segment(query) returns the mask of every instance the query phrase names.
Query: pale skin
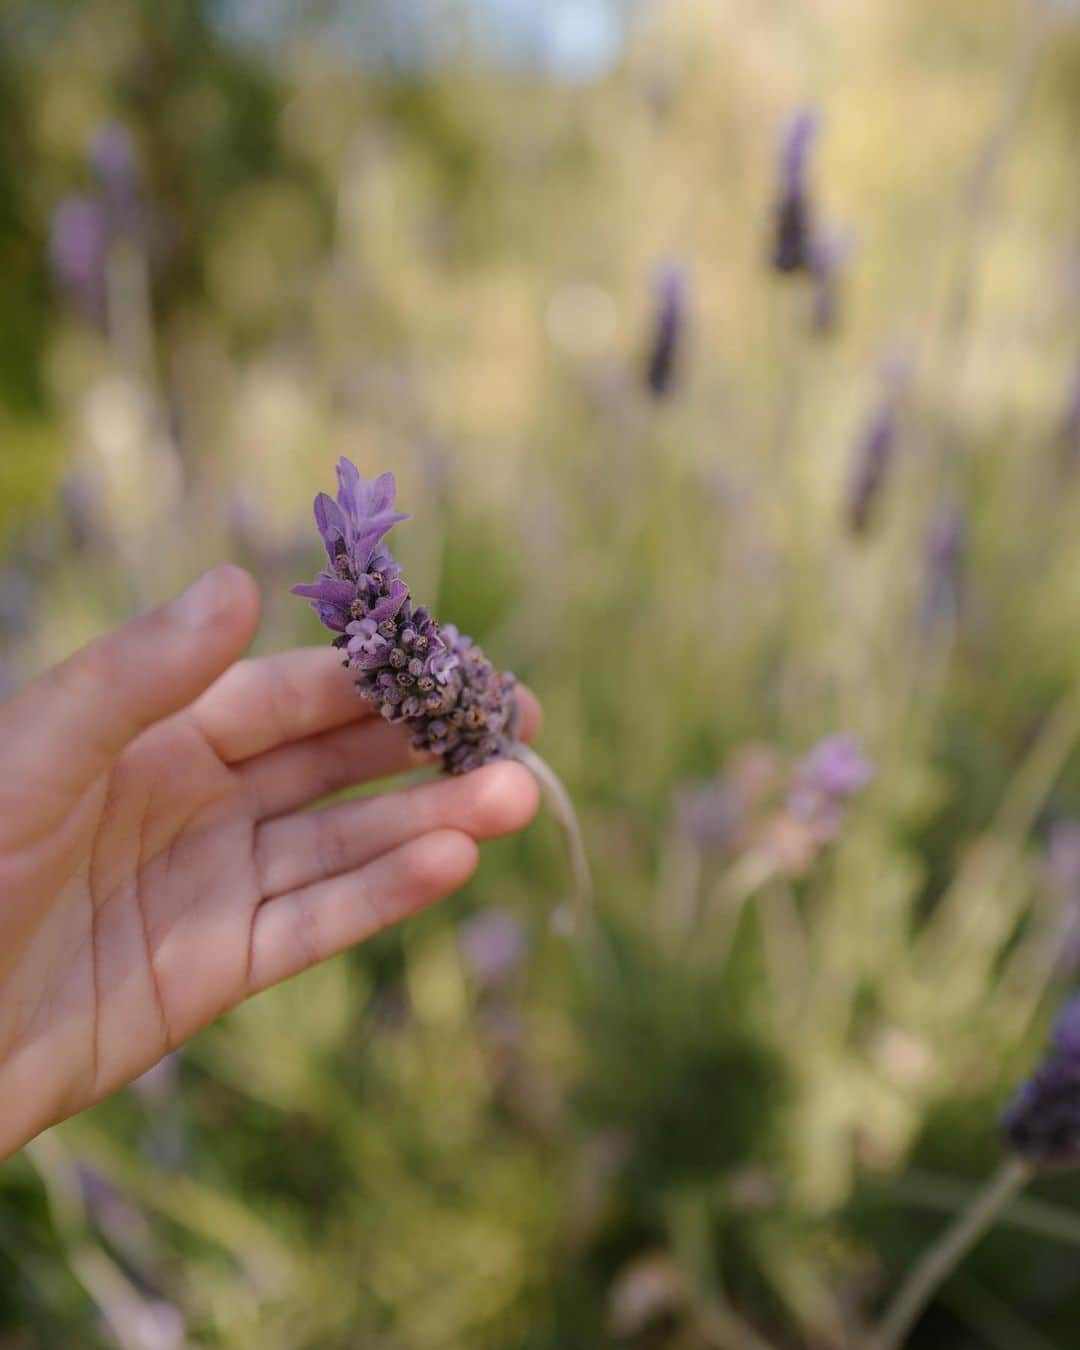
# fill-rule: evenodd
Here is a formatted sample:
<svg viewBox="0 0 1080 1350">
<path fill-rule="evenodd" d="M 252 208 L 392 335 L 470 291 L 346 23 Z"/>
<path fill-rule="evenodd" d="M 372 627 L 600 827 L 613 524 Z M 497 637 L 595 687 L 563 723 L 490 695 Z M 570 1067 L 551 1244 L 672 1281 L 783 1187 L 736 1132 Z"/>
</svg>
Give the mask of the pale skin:
<svg viewBox="0 0 1080 1350">
<path fill-rule="evenodd" d="M 343 788 L 421 766 L 404 733 L 370 713 L 330 647 L 297 650 L 254 660 L 240 659 L 258 625 L 258 591 L 248 574 L 228 565 L 208 572 L 173 602 L 98 639 L 0 705 L 0 1158 L 7 1157 L 44 1128 L 87 1107 L 134 1079 L 216 1017 L 258 992 L 336 954 L 454 892 L 477 868 L 479 841 L 521 829 L 538 809 L 538 791 L 529 773 L 516 763 L 498 763 L 462 777 L 438 779 L 311 809 L 312 803 Z M 536 700 L 524 689 L 518 694 L 524 733 L 532 736 L 540 720 Z"/>
</svg>

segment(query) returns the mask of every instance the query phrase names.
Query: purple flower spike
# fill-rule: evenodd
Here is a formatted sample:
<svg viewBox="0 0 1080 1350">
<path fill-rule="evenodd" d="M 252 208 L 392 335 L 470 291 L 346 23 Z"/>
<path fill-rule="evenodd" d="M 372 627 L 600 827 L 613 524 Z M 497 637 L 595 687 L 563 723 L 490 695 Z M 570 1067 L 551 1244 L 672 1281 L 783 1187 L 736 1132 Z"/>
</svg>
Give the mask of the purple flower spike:
<svg viewBox="0 0 1080 1350">
<path fill-rule="evenodd" d="M 1052 1033 L 1049 1052 L 1034 1076 L 1020 1087 L 1002 1117 L 1002 1128 L 1008 1147 L 1018 1157 L 1041 1169 L 1080 1165 L 1080 995 L 1074 995 L 1064 1008 Z"/>
<path fill-rule="evenodd" d="M 867 786 L 874 776 L 874 767 L 863 754 L 855 737 L 841 733 L 822 740 L 810 751 L 801 769 L 801 777 L 804 783 L 829 796 L 844 798 L 855 794 Z"/>
<path fill-rule="evenodd" d="M 927 536 L 924 583 L 921 611 L 921 627 L 925 635 L 933 634 L 943 621 L 957 622 L 961 614 L 964 598 L 964 562 L 967 540 L 967 519 L 961 505 L 942 501 L 935 510 Z"/>
<path fill-rule="evenodd" d="M 822 844 L 837 838 L 843 821 L 846 800 L 864 789 L 875 775 L 875 767 L 865 756 L 854 737 L 841 733 L 826 738 L 813 747 L 796 771 L 794 780 L 787 802 L 787 812 L 790 818 L 803 824 Z"/>
<path fill-rule="evenodd" d="M 312 584 L 293 586 L 292 592 L 308 598 L 323 624 L 335 633 L 334 645 L 345 652 L 346 664 L 356 672 L 356 688 L 390 722 L 404 722 L 411 728 L 414 747 L 440 757 L 445 772 L 463 773 L 505 756 L 513 742 L 516 711 L 513 675 L 496 671 L 473 641 L 450 626 L 441 629 L 425 608 L 414 606 L 399 566 L 381 542 L 391 527 L 408 517 L 393 511 L 396 484 L 388 473 L 368 483 L 349 460 L 342 459 L 337 467 L 338 489 L 336 500 L 321 492 L 314 502 L 315 520 L 326 547 L 328 566 Z"/>
<path fill-rule="evenodd" d="M 466 920 L 459 929 L 459 943 L 465 964 L 478 985 L 486 988 L 505 983 L 518 969 L 526 953 L 526 936 L 523 926 L 511 913 L 500 909 L 474 915 Z"/>
<path fill-rule="evenodd" d="M 816 109 L 808 108 L 794 113 L 786 123 L 780 139 L 776 233 L 772 259 L 775 269 L 783 273 L 812 269 L 814 251 L 814 234 L 808 184 L 810 151 L 820 129 L 820 115 Z"/>
<path fill-rule="evenodd" d="M 687 277 L 684 269 L 678 264 L 670 263 L 659 269 L 655 282 L 656 298 L 655 330 L 646 372 L 648 387 L 657 398 L 663 398 L 671 392 L 674 382 L 677 361 L 686 321 L 688 292 Z"/>
<path fill-rule="evenodd" d="M 97 201 L 85 196 L 70 196 L 60 202 L 53 214 L 50 243 L 50 262 L 56 282 L 86 319 L 99 324 L 104 316 L 105 272 L 108 244 L 108 226 L 103 208 Z"/>
<path fill-rule="evenodd" d="M 1080 462 L 1080 360 L 1074 369 L 1068 391 L 1065 408 L 1060 427 L 1060 438 L 1063 468 L 1067 470 L 1075 469 Z"/>
</svg>

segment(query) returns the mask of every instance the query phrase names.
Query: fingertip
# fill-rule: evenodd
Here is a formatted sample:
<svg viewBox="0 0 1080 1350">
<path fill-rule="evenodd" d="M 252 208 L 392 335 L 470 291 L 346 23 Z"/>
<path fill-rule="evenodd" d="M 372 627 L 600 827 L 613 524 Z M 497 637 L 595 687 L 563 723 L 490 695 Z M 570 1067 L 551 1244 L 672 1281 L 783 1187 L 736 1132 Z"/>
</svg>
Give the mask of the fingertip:
<svg viewBox="0 0 1080 1350">
<path fill-rule="evenodd" d="M 474 810 L 482 837 L 495 837 L 522 829 L 534 816 L 539 806 L 539 788 L 533 775 L 522 765 L 509 761 L 488 765 L 469 776 L 475 802 Z"/>
<path fill-rule="evenodd" d="M 439 829 L 429 833 L 415 845 L 412 863 L 414 874 L 412 879 L 418 892 L 441 896 L 448 895 L 469 880 L 479 863 L 479 848 L 474 839 L 463 831 L 452 829 Z"/>
<path fill-rule="evenodd" d="M 259 620 L 261 608 L 261 600 L 258 586 L 253 576 L 245 569 L 233 563 L 223 563 L 211 569 L 205 575 L 217 598 L 220 614 L 229 618 L 236 627 L 241 625 L 248 630 L 249 637 L 253 634 Z"/>
</svg>

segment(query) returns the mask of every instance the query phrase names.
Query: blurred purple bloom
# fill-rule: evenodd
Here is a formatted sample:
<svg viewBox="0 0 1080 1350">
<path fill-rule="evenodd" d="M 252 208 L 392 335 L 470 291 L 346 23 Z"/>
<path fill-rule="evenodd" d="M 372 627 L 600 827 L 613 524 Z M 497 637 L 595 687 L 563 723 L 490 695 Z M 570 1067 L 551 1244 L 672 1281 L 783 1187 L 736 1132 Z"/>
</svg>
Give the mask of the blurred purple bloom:
<svg viewBox="0 0 1080 1350">
<path fill-rule="evenodd" d="M 724 777 L 714 781 L 685 788 L 675 797 L 675 818 L 680 831 L 697 847 L 706 852 L 722 852 L 732 847 L 745 823 L 745 801 L 736 784 Z"/>
<path fill-rule="evenodd" d="M 894 401 L 887 401 L 876 409 L 856 440 L 848 499 L 848 516 L 851 529 L 855 534 L 864 534 L 869 528 L 874 510 L 880 498 L 888 477 L 898 432 L 898 410 Z"/>
<path fill-rule="evenodd" d="M 108 228 L 104 210 L 99 202 L 86 196 L 69 196 L 60 202 L 53 214 L 50 243 L 50 260 L 56 282 L 87 320 L 98 324 L 103 321 L 105 300 L 105 271 L 108 246 Z"/>
<path fill-rule="evenodd" d="M 351 462 L 342 458 L 337 469 L 339 488 L 336 500 L 320 492 L 313 509 L 329 562 L 313 584 L 293 586 L 292 592 L 309 599 L 324 625 L 337 634 L 333 645 L 346 651 L 346 663 L 356 671 L 356 689 L 389 721 L 409 724 L 415 747 L 438 756 L 448 773 L 464 773 L 505 755 L 513 738 L 516 711 L 513 675 L 496 671 L 477 645 L 450 625 L 441 628 L 424 607 L 414 607 L 407 587 L 399 578 L 401 568 L 380 541 L 395 523 L 408 518 L 392 510 L 396 488 L 393 476 L 386 473 L 368 484 Z"/>
<path fill-rule="evenodd" d="M 1065 468 L 1073 468 L 1080 463 L 1080 360 L 1078 360 L 1071 377 L 1064 415 L 1061 422 L 1060 437 L 1063 464 Z"/>
<path fill-rule="evenodd" d="M 875 768 L 864 755 L 857 740 L 848 734 L 841 733 L 826 738 L 812 748 L 799 770 L 799 776 L 803 784 L 832 797 L 845 798 L 862 790 L 874 778 Z"/>
<path fill-rule="evenodd" d="M 459 942 L 466 967 L 479 985 L 485 987 L 501 984 L 518 969 L 526 951 L 526 936 L 523 926 L 515 916 L 504 910 L 492 910 L 479 913 L 466 920 L 459 929 Z"/>
<path fill-rule="evenodd" d="M 65 477 L 60 488 L 60 504 L 69 539 L 75 551 L 84 552 L 102 539 L 105 533 L 103 518 L 101 485 L 89 474 L 80 470 L 74 470 Z"/>
<path fill-rule="evenodd" d="M 139 169 L 135 147 L 130 134 L 124 126 L 110 122 L 97 131 L 91 141 L 88 157 L 91 169 L 100 184 L 104 209 L 111 230 L 118 234 L 137 235 L 143 231 L 144 220 Z"/>
<path fill-rule="evenodd" d="M 927 537 L 920 622 L 924 634 L 932 634 L 943 621 L 957 621 L 963 605 L 963 567 L 967 536 L 967 518 L 960 504 L 944 502 L 938 505 L 933 515 Z"/>
<path fill-rule="evenodd" d="M 786 122 L 780 138 L 776 230 L 772 259 L 775 269 L 783 273 L 810 269 L 812 265 L 814 230 L 808 186 L 810 151 L 820 129 L 820 115 L 816 109 L 806 108 L 795 113 Z"/>
<path fill-rule="evenodd" d="M 657 398 L 664 397 L 672 391 L 678 357 L 686 324 L 688 301 L 688 283 L 685 269 L 677 263 L 668 263 L 658 270 L 655 282 L 656 300 L 655 329 L 646 372 L 648 387 Z"/>
<path fill-rule="evenodd" d="M 875 768 L 863 753 L 857 739 L 844 733 L 828 737 L 814 746 L 797 768 L 785 807 L 789 818 L 807 827 L 820 842 L 829 842 L 837 837 L 843 821 L 845 801 L 865 788 L 874 777 Z"/>
<path fill-rule="evenodd" d="M 1080 995 L 1074 995 L 1064 1008 L 1052 1033 L 1050 1049 L 1043 1063 L 1032 1078 L 1020 1087 L 1001 1118 L 1006 1143 L 1013 1153 L 1037 1167 L 1075 1166 L 1080 1162 Z"/>
</svg>

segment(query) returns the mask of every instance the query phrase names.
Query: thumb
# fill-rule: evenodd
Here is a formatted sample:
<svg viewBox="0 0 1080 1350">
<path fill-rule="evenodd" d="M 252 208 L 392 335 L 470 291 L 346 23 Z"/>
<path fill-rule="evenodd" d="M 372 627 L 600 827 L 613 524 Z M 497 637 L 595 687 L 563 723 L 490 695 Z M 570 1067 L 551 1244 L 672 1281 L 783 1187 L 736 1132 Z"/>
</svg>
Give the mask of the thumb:
<svg viewBox="0 0 1080 1350">
<path fill-rule="evenodd" d="M 176 599 L 95 640 L 0 707 L 0 733 L 7 784 L 27 786 L 36 782 L 53 791 L 78 791 L 109 766 L 122 749 L 144 729 L 188 705 L 244 651 L 258 621 L 259 601 L 254 580 L 238 566 L 222 565 L 203 574 Z"/>
</svg>

